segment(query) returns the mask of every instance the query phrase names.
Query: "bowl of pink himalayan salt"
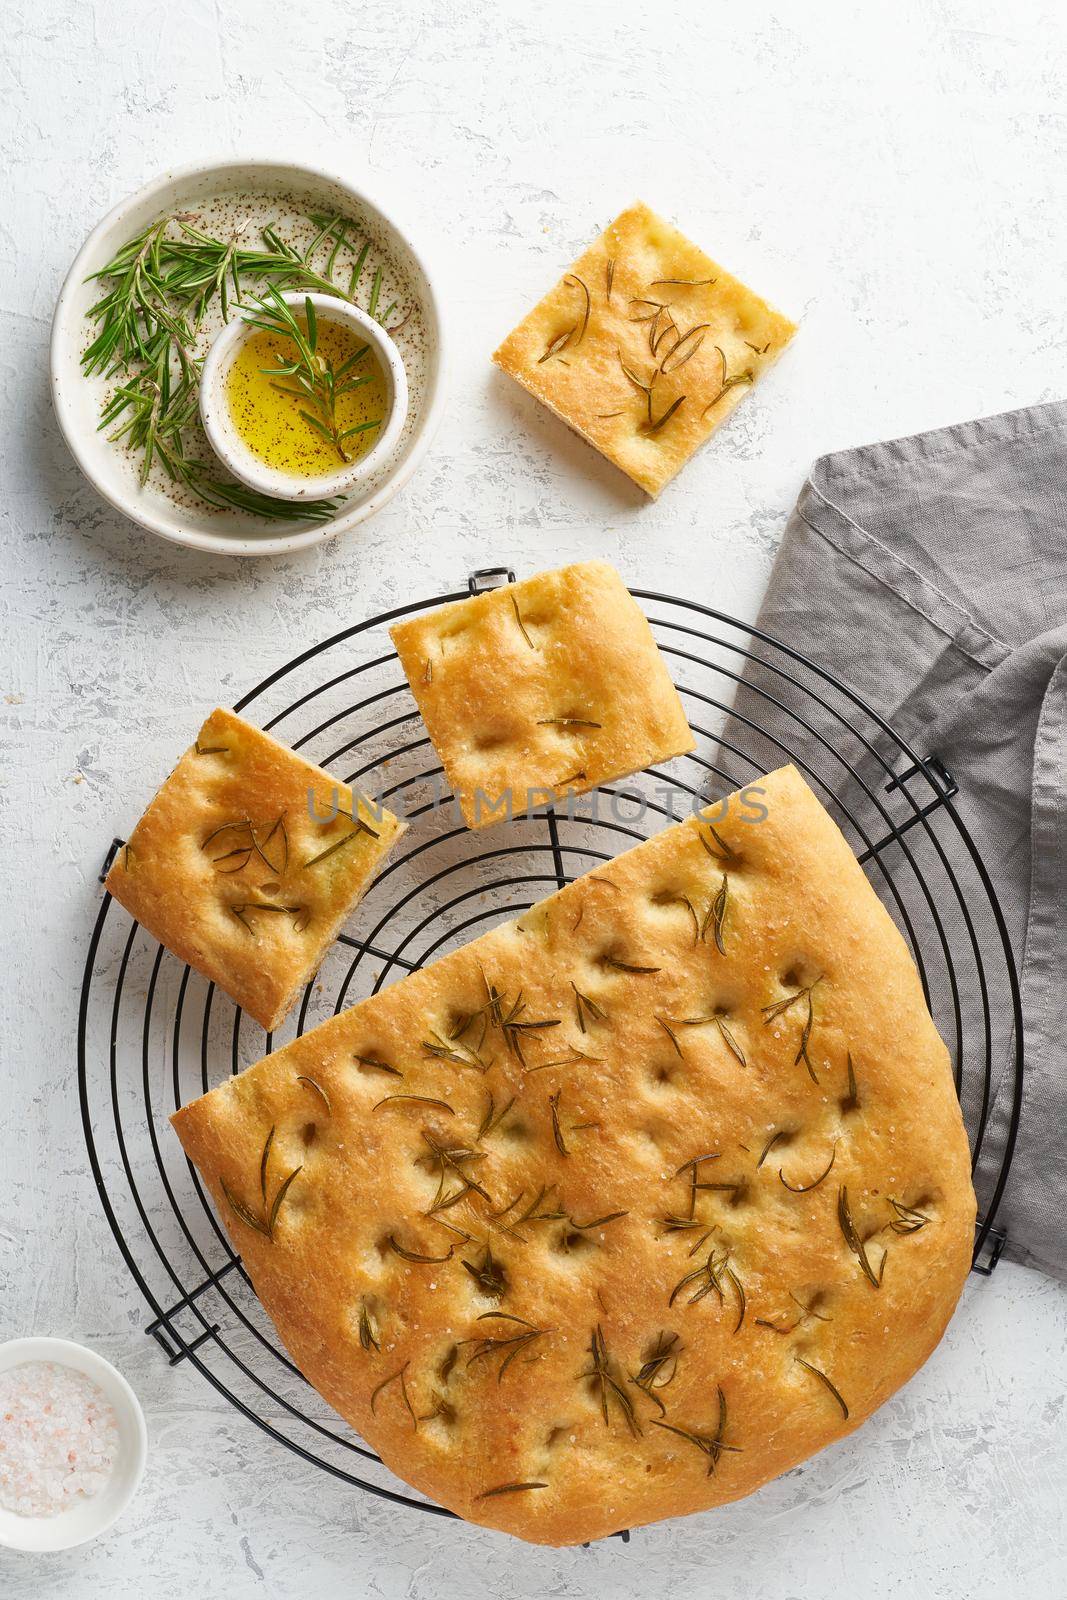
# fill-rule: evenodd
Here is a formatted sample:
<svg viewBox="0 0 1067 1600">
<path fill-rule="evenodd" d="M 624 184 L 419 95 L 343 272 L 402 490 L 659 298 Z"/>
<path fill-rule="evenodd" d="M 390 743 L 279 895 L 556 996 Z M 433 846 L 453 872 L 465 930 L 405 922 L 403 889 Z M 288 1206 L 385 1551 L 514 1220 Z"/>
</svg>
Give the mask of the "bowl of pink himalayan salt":
<svg viewBox="0 0 1067 1600">
<path fill-rule="evenodd" d="M 127 1506 L 140 1484 L 147 1453 L 147 1433 L 141 1405 L 129 1384 L 110 1363 L 90 1349 L 64 1339 L 31 1337 L 0 1344 L 0 1545 L 28 1552 L 58 1551 L 84 1543 L 107 1530 Z"/>
</svg>

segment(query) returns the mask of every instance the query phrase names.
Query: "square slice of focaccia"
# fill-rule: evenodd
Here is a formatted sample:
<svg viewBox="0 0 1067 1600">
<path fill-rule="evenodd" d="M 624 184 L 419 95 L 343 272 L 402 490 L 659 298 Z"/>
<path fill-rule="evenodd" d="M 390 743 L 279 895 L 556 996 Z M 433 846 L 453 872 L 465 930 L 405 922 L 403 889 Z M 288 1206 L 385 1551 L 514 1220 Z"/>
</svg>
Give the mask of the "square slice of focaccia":
<svg viewBox="0 0 1067 1600">
<path fill-rule="evenodd" d="M 516 816 L 569 793 L 578 794 L 695 748 L 679 697 L 643 613 L 611 565 L 592 560 L 536 575 L 519 583 L 453 603 L 394 626 L 391 635 L 433 743 L 469 827 L 476 828 Z"/>
<path fill-rule="evenodd" d="M 656 496 L 695 451 L 715 431 L 791 339 L 796 327 L 645 205 L 638 203 L 621 213 L 501 344 L 492 358 L 650 495 Z"/>
<path fill-rule="evenodd" d="M 682 821 L 473 942 L 341 1014 L 179 1111 L 173 1120 L 288 1351 L 309 1380 L 399 1476 L 465 1517 L 541 1543 L 567 1544 L 740 1498 L 858 1426 L 923 1363 L 942 1333 L 969 1270 L 975 1213 L 968 1150 L 949 1065 L 905 945 L 837 827 L 793 769 L 784 768 L 707 813 Z"/>
<path fill-rule="evenodd" d="M 280 1024 L 404 826 L 389 811 L 371 806 L 343 784 L 230 711 L 218 708 L 211 714 L 118 853 L 106 879 L 106 888 L 159 942 L 216 984 L 269 1031 Z"/>
</svg>

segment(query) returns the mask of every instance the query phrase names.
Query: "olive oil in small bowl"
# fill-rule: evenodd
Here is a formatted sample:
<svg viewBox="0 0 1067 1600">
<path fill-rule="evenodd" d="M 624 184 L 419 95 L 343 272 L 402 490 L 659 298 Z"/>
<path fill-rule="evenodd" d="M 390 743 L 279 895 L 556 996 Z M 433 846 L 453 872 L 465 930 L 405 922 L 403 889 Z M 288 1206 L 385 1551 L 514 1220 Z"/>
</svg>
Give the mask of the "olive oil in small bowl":
<svg viewBox="0 0 1067 1600">
<path fill-rule="evenodd" d="M 398 439 L 407 412 L 407 387 L 403 364 L 392 339 L 374 319 L 347 301 L 327 294 L 271 293 L 220 330 L 205 360 L 200 387 L 200 414 L 210 443 L 230 471 L 250 488 L 283 499 L 311 499 L 345 494 L 383 463 Z"/>
</svg>

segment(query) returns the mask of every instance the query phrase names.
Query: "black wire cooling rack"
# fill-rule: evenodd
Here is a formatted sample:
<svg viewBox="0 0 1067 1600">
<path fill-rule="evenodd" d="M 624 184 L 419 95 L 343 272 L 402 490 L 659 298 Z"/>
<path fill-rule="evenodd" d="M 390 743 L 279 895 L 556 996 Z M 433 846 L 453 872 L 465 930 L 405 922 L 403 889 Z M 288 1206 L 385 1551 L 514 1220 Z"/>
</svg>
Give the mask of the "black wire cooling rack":
<svg viewBox="0 0 1067 1600">
<path fill-rule="evenodd" d="M 385 629 L 391 621 L 463 597 L 454 593 L 414 603 L 345 629 L 284 665 L 244 696 L 235 707 L 303 754 L 406 815 L 409 830 L 322 966 L 282 1030 L 268 1036 L 219 991 L 157 944 L 104 894 L 86 958 L 79 1019 L 79 1080 L 83 1123 L 94 1180 L 118 1246 L 152 1314 L 146 1329 L 172 1364 L 187 1360 L 247 1418 L 304 1459 L 376 1496 L 446 1517 L 453 1514 L 409 1492 L 308 1386 L 280 1346 L 199 1180 L 168 1124 L 168 1113 L 292 1037 L 512 915 L 672 820 L 791 758 L 838 820 L 911 947 L 931 1009 L 950 1051 L 972 1147 L 979 1204 L 974 1269 L 991 1272 L 1005 1243 L 994 1222 L 1011 1160 L 1022 1096 L 1022 1028 L 1017 976 L 994 887 L 956 807 L 957 785 L 933 752 L 920 757 L 843 684 L 783 643 L 698 602 L 635 589 L 674 677 L 699 745 L 693 754 L 569 804 L 473 833 L 461 824 Z M 469 593 L 515 578 L 501 567 L 472 574 Z"/>
</svg>

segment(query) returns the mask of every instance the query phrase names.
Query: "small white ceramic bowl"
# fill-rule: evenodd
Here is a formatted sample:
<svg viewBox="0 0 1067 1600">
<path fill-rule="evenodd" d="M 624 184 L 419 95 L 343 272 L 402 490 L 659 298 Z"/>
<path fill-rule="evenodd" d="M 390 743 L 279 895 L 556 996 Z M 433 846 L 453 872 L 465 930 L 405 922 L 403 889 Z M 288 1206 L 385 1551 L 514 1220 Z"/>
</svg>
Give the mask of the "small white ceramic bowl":
<svg viewBox="0 0 1067 1600">
<path fill-rule="evenodd" d="M 130 1502 L 141 1482 L 147 1455 L 147 1430 L 141 1405 L 128 1382 L 107 1360 L 88 1348 L 61 1338 L 27 1337 L 0 1344 L 0 1372 L 28 1362 L 50 1362 L 84 1374 L 96 1383 L 115 1411 L 119 1438 L 118 1453 L 110 1480 L 99 1493 L 51 1517 L 22 1516 L 0 1507 L 0 1546 L 27 1552 L 53 1552 L 68 1549 L 93 1539 L 110 1528 Z"/>
<path fill-rule="evenodd" d="M 81 470 L 110 504 L 145 528 L 170 541 L 203 551 L 240 555 L 288 555 L 354 528 L 377 512 L 406 484 L 427 450 L 444 409 L 445 338 L 440 301 L 424 255 L 388 209 L 359 182 L 289 160 L 238 159 L 170 170 L 118 205 L 94 228 L 73 264 L 59 296 L 53 321 L 50 352 L 52 398 L 62 433 Z M 192 498 L 175 497 L 153 480 L 142 487 L 138 480 L 139 457 L 119 450 L 99 428 L 101 408 L 111 388 L 103 374 L 87 380 L 80 370 L 81 355 L 92 335 L 86 315 L 102 291 L 91 278 L 129 239 L 163 213 L 208 213 L 220 195 L 246 211 L 248 198 L 261 193 L 284 197 L 287 210 L 333 212 L 350 218 L 405 287 L 398 313 L 410 313 L 395 341 L 404 358 L 408 395 L 407 419 L 392 452 L 373 473 L 365 475 L 328 521 L 317 525 L 295 522 L 269 523 L 237 510 L 216 511 Z"/>
<path fill-rule="evenodd" d="M 319 324 L 330 322 L 351 328 L 370 347 L 381 368 L 386 386 L 386 416 L 373 445 L 361 458 L 332 472 L 308 478 L 271 468 L 250 450 L 235 427 L 226 392 L 228 375 L 243 346 L 258 330 L 242 316 L 235 317 L 217 333 L 203 364 L 199 398 L 201 420 L 212 448 L 232 474 L 251 488 L 269 496 L 294 501 L 344 496 L 377 471 L 393 452 L 407 418 L 408 400 L 405 370 L 397 347 L 381 325 L 358 307 L 329 294 L 292 292 L 281 297 L 295 312 L 302 312 L 306 301 L 310 299 Z"/>
</svg>

